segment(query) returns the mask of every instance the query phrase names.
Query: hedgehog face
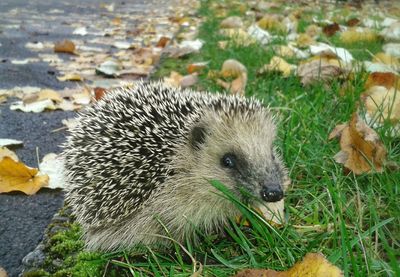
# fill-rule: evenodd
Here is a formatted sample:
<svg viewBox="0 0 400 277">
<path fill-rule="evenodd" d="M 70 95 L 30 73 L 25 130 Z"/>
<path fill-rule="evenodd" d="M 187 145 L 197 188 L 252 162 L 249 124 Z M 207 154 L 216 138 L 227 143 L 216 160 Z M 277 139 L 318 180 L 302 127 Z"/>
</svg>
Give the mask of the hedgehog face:
<svg viewBox="0 0 400 277">
<path fill-rule="evenodd" d="M 248 192 L 252 196 L 263 200 L 267 202 L 275 202 L 279 201 L 283 198 L 286 187 L 285 182 L 288 179 L 286 170 L 280 157 L 273 145 L 275 137 L 275 126 L 271 117 L 263 109 L 260 112 L 249 115 L 243 115 L 243 113 L 205 116 L 205 120 L 196 125 L 192 130 L 190 138 L 191 146 L 197 157 L 196 165 L 192 170 L 196 172 L 194 175 L 200 175 L 208 179 L 215 179 L 220 181 L 240 196 L 243 196 L 243 190 Z M 244 200 L 249 199 L 246 196 Z M 210 117 L 210 121 L 206 120 Z"/>
</svg>

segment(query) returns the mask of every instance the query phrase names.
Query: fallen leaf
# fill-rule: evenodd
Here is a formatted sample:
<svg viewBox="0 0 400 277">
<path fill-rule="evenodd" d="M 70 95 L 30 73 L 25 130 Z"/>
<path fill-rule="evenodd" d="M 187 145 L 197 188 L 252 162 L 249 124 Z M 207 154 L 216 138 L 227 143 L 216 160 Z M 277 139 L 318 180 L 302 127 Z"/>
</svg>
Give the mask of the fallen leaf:
<svg viewBox="0 0 400 277">
<path fill-rule="evenodd" d="M 11 104 L 10 107 L 11 110 L 20 110 L 24 112 L 32 112 L 37 113 L 42 112 L 47 109 L 53 110 L 56 109 L 56 108 L 52 100 L 48 99 L 47 99 L 35 102 L 26 104 L 22 101 L 18 101 Z"/>
<path fill-rule="evenodd" d="M 12 151 L 5 147 L 0 147 L 0 161 L 5 157 L 9 157 L 15 161 L 18 161 L 19 160 L 17 155 Z"/>
<path fill-rule="evenodd" d="M 12 158 L 5 156 L 0 162 L 0 193 L 3 193 L 13 191 L 20 191 L 26 194 L 31 195 L 35 194 L 40 188 L 47 186 L 49 177 L 45 175 L 41 176 L 38 175 L 38 169 L 26 167 L 23 163 L 14 161 Z"/>
<path fill-rule="evenodd" d="M 337 267 L 329 262 L 322 254 L 318 253 L 307 253 L 303 259 L 303 260 L 298 262 L 292 267 L 286 271 L 280 271 L 260 269 L 250 269 L 242 270 L 232 277 L 344 277 L 343 272 Z"/>
<path fill-rule="evenodd" d="M 400 58 L 400 43 L 388 43 L 383 46 L 383 49 L 386 54 Z"/>
<path fill-rule="evenodd" d="M 91 95 L 89 91 L 85 89 L 82 92 L 78 93 L 72 95 L 73 101 L 75 104 L 82 105 L 86 105 L 90 104 L 91 100 Z"/>
<path fill-rule="evenodd" d="M 63 101 L 62 102 L 57 104 L 56 108 L 65 111 L 73 111 L 77 110 L 81 108 L 81 105 L 78 105 L 71 101 L 63 99 Z"/>
<path fill-rule="evenodd" d="M 261 215 L 268 221 L 270 221 L 274 223 L 275 224 L 281 225 L 285 222 L 284 211 L 284 199 L 281 200 L 277 202 L 265 203 L 258 203 L 258 204 L 255 208 L 260 211 Z"/>
<path fill-rule="evenodd" d="M 23 141 L 21 141 L 13 139 L 0 139 L 0 147 L 9 146 L 19 146 L 23 145 Z"/>
<path fill-rule="evenodd" d="M 271 42 L 271 41 L 273 37 L 266 31 L 260 28 L 258 25 L 254 24 L 248 28 L 247 32 L 250 36 L 252 38 L 259 42 L 260 44 L 265 45 Z"/>
<path fill-rule="evenodd" d="M 166 46 L 170 41 L 171 39 L 168 37 L 162 36 L 158 41 L 156 45 L 156 47 L 160 47 L 162 48 L 166 47 Z"/>
<path fill-rule="evenodd" d="M 364 102 L 367 112 L 371 118 L 377 118 L 378 122 L 383 122 L 384 120 L 388 120 L 393 123 L 397 123 L 400 122 L 400 95 L 399 90 L 393 87 L 389 88 L 382 86 L 373 86 L 363 93 L 362 98 Z"/>
<path fill-rule="evenodd" d="M 260 74 L 262 74 L 269 71 L 274 71 L 282 73 L 283 78 L 284 77 L 289 77 L 292 71 L 296 70 L 296 66 L 288 63 L 283 59 L 277 56 L 274 56 L 271 60 L 269 64 L 263 66 L 259 71 Z"/>
<path fill-rule="evenodd" d="M 400 59 L 391 55 L 381 52 L 374 55 L 373 62 L 378 63 L 380 63 L 388 65 L 395 71 L 399 71 L 400 69 Z"/>
<path fill-rule="evenodd" d="M 164 82 L 170 85 L 177 87 L 179 86 L 182 79 L 183 79 L 183 75 L 175 71 L 171 71 L 169 77 L 164 77 Z"/>
<path fill-rule="evenodd" d="M 62 160 L 57 154 L 53 153 L 49 153 L 44 156 L 42 161 L 39 166 L 39 167 L 41 174 L 47 175 L 49 177 L 49 181 L 47 186 L 45 187 L 53 189 L 58 188 L 64 188 L 65 184 L 64 176 L 63 173 L 64 165 Z"/>
<path fill-rule="evenodd" d="M 353 19 L 349 19 L 346 23 L 347 26 L 352 27 L 358 25 L 360 22 L 360 20 L 356 18 L 351 18 Z"/>
<path fill-rule="evenodd" d="M 95 100 L 97 101 L 104 97 L 104 96 L 106 93 L 107 92 L 106 89 L 105 89 L 101 87 L 96 87 L 94 88 Z"/>
<path fill-rule="evenodd" d="M 55 102 L 62 102 L 63 100 L 59 93 L 56 91 L 49 89 L 44 89 L 40 91 L 38 95 L 38 99 L 37 100 L 39 101 L 47 99 L 49 99 Z"/>
<path fill-rule="evenodd" d="M 336 57 L 347 63 L 350 63 L 353 59 L 353 57 L 349 51 L 343 48 L 334 47 L 324 43 L 318 43 L 318 44 L 310 46 L 310 50 L 313 55 L 325 56 L 330 57 Z"/>
<path fill-rule="evenodd" d="M 0 267 L 0 277 L 8 277 L 6 270 L 4 268 Z"/>
<path fill-rule="evenodd" d="M 366 28 L 360 29 L 360 27 L 356 28 L 358 29 L 352 29 L 345 31 L 340 34 L 340 39 L 343 43 L 350 44 L 358 42 L 370 42 L 378 40 L 378 36 L 375 32 L 370 29 Z"/>
<path fill-rule="evenodd" d="M 197 62 L 199 63 L 194 63 L 190 64 L 187 66 L 187 70 L 189 74 L 196 72 L 198 72 L 202 70 L 207 67 L 207 66 L 209 62 Z"/>
<path fill-rule="evenodd" d="M 311 61 L 307 61 L 300 64 L 297 71 L 298 76 L 301 78 L 301 83 L 304 85 L 308 85 L 314 83 L 318 81 L 328 82 L 335 79 L 339 76 L 344 75 L 345 71 L 340 65 L 337 59 L 330 59 L 323 57 L 318 58 L 320 59 L 312 59 Z"/>
<path fill-rule="evenodd" d="M 335 23 L 327 25 L 322 29 L 322 30 L 325 35 L 329 37 L 333 36 L 337 31 L 340 31 L 340 27 L 339 24 Z"/>
<path fill-rule="evenodd" d="M 40 50 L 44 49 L 44 44 L 40 42 L 36 42 L 32 43 L 33 42 L 29 42 L 25 44 L 25 47 L 29 49 L 36 50 Z"/>
<path fill-rule="evenodd" d="M 115 48 L 122 49 L 129 49 L 133 46 L 132 45 L 130 42 L 124 41 L 117 41 L 113 43 L 113 45 Z"/>
<path fill-rule="evenodd" d="M 79 35 L 84 36 L 88 34 L 86 27 L 80 27 L 76 28 L 73 32 L 74 35 Z"/>
<path fill-rule="evenodd" d="M 236 45 L 243 46 L 248 46 L 255 43 L 256 41 L 249 33 L 241 29 L 222 29 L 220 33 L 225 36 L 229 38 L 230 38 L 230 42 Z M 228 41 L 220 41 L 219 44 L 220 48 L 226 47 L 228 43 Z"/>
<path fill-rule="evenodd" d="M 284 18 L 280 15 L 269 14 L 267 15 L 266 15 L 257 22 L 257 25 L 262 29 L 274 32 L 279 32 L 283 33 L 287 32 L 287 30 L 286 26 L 282 23 L 283 19 Z"/>
<path fill-rule="evenodd" d="M 296 41 L 297 46 L 301 48 L 305 48 L 316 43 L 316 41 L 311 37 L 307 34 L 304 33 L 299 35 Z"/>
<path fill-rule="evenodd" d="M 104 62 L 98 67 L 96 69 L 96 73 L 101 74 L 108 76 L 116 76 L 118 71 L 122 69 L 122 66 L 120 62 L 114 59 L 111 59 Z"/>
<path fill-rule="evenodd" d="M 400 40 L 400 21 L 395 21 L 397 22 L 394 22 L 389 26 L 388 27 L 383 29 L 380 34 L 387 40 Z"/>
<path fill-rule="evenodd" d="M 63 40 L 65 41 L 57 42 L 55 43 L 54 47 L 54 51 L 60 53 L 67 53 L 74 54 L 75 49 L 75 45 L 72 41 L 68 40 Z"/>
<path fill-rule="evenodd" d="M 388 72 L 374 72 L 369 74 L 367 80 L 365 84 L 365 88 L 368 89 L 374 86 L 382 86 L 388 89 L 389 89 L 396 86 L 396 85 L 400 86 L 400 82 L 399 77 L 392 73 Z"/>
<path fill-rule="evenodd" d="M 237 94 L 243 96 L 245 92 L 245 88 L 247 83 L 247 70 L 245 66 L 238 61 L 233 59 L 229 59 L 225 61 L 219 74 L 225 78 L 231 78 L 229 77 L 236 78 L 230 82 L 226 82 L 222 80 L 218 79 L 216 82 L 227 90 L 232 94 Z"/>
<path fill-rule="evenodd" d="M 357 113 L 354 113 L 351 120 L 338 134 L 333 135 L 329 135 L 329 137 L 334 137 L 340 135 L 340 143 L 341 151 L 334 156 L 335 161 L 344 165 L 348 169 L 352 171 L 357 175 L 370 172 L 373 168 L 378 172 L 383 172 L 383 163 L 386 157 L 386 151 L 376 132 L 372 129 L 359 117 Z"/>
<path fill-rule="evenodd" d="M 20 65 L 31 63 L 39 62 L 40 60 L 36 58 L 25 58 L 27 59 L 19 60 L 11 60 L 12 65 L 13 64 Z"/>
<path fill-rule="evenodd" d="M 77 73 L 67 73 L 67 74 L 56 78 L 60 81 L 83 81 L 82 77 Z"/>
<path fill-rule="evenodd" d="M 314 38 L 318 36 L 321 31 L 321 28 L 314 24 L 312 24 L 308 26 L 307 27 L 305 31 L 305 32 L 309 37 Z"/>
<path fill-rule="evenodd" d="M 221 21 L 220 26 L 220 28 L 242 28 L 243 26 L 243 22 L 241 18 L 237 16 L 231 16 Z"/>
</svg>

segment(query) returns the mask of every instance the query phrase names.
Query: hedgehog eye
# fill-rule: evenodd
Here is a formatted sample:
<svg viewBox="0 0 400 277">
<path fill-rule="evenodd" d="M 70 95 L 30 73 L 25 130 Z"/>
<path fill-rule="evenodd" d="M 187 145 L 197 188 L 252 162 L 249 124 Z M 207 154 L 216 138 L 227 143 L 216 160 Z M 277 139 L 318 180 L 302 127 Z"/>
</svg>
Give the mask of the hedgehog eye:
<svg viewBox="0 0 400 277">
<path fill-rule="evenodd" d="M 235 155 L 230 153 L 226 153 L 222 158 L 221 161 L 222 165 L 227 168 L 234 168 L 236 165 L 236 157 Z"/>
</svg>

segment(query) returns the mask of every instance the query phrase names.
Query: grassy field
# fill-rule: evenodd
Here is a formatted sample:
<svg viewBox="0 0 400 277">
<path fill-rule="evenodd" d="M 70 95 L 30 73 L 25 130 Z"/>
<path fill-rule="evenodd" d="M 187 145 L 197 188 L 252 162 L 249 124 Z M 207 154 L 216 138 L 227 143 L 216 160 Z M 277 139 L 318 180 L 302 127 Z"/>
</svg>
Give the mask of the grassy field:
<svg viewBox="0 0 400 277">
<path fill-rule="evenodd" d="M 251 223 L 251 227 L 241 226 L 233 222 L 226 229 L 225 238 L 206 237 L 201 245 L 194 246 L 189 243 L 182 245 L 176 244 L 173 251 L 161 252 L 147 248 L 124 253 L 91 256 L 86 262 L 91 261 L 97 267 L 106 267 L 106 276 L 191 276 L 195 271 L 204 276 L 229 276 L 244 268 L 267 268 L 284 271 L 310 252 L 322 252 L 328 260 L 342 269 L 346 276 L 400 276 L 399 258 L 400 254 L 399 240 L 400 228 L 399 190 L 400 173 L 385 169 L 383 173 L 371 173 L 360 175 L 345 172 L 342 166 L 334 161 L 333 157 L 339 150 L 339 144 L 337 140 L 328 141 L 328 135 L 336 125 L 349 121 L 358 104 L 366 79 L 365 72 L 355 73 L 342 93 L 344 85 L 342 80 L 335 80 L 329 84 L 318 83 L 305 88 L 294 74 L 285 79 L 277 73 L 259 75 L 255 73 L 276 54 L 271 46 L 285 43 L 285 39 L 279 39 L 266 46 L 255 44 L 244 46 L 230 44 L 225 50 L 218 48 L 218 41 L 228 39 L 219 33 L 219 24 L 222 18 L 216 16 L 209 1 L 203 1 L 199 13 L 205 19 L 199 31 L 199 37 L 206 42 L 200 52 L 185 59 L 165 59 L 155 78 L 168 75 L 172 69 L 186 75 L 186 66 L 192 62 L 209 61 L 209 69 L 219 70 L 226 59 L 236 59 L 246 66 L 248 73 L 246 96 L 253 96 L 264 101 L 279 115 L 279 138 L 277 142 L 289 170 L 292 183 L 285 199 L 285 216 L 288 223 L 281 227 L 273 227 L 251 211 L 237 203 Z M 328 41 L 335 45 L 348 48 L 357 60 L 371 60 L 371 54 L 381 51 L 383 41 L 379 41 L 345 45 L 336 36 L 322 37 L 321 41 Z M 388 125 L 376 129 L 388 151 L 387 160 L 400 161 L 400 140 L 386 136 Z M 200 74 L 197 90 L 222 91 L 215 81 L 208 79 L 207 72 Z M 298 28 L 304 30 L 311 22 L 311 14 L 304 14 Z M 233 5 L 227 15 L 243 15 L 239 5 Z M 91 274 L 80 268 L 79 275 Z M 292 58 L 291 63 L 299 62 Z"/>
</svg>

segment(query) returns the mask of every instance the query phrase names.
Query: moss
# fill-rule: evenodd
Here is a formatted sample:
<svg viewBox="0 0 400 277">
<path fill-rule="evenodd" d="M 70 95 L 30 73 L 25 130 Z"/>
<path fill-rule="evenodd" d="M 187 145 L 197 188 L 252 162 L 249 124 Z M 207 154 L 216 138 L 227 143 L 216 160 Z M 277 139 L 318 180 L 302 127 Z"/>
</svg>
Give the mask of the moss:
<svg viewBox="0 0 400 277">
<path fill-rule="evenodd" d="M 23 277 L 39 277 L 52 276 L 48 272 L 42 269 L 37 269 L 39 270 L 34 270 L 27 272 L 23 273 Z"/>
</svg>

